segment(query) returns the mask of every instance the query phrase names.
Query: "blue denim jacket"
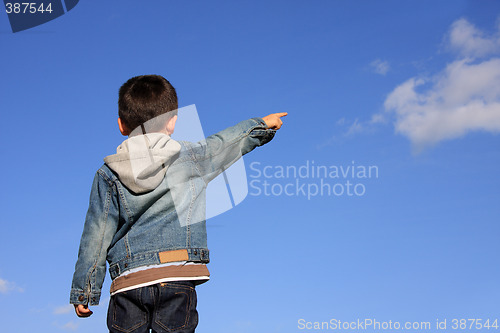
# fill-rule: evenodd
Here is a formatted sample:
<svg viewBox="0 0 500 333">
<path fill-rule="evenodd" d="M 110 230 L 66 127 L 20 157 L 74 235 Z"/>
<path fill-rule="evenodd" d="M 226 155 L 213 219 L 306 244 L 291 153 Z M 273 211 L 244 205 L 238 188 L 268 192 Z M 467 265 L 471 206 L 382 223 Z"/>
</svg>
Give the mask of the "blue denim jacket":
<svg viewBox="0 0 500 333">
<path fill-rule="evenodd" d="M 106 163 L 97 171 L 92 186 L 89 205 L 82 236 L 70 294 L 70 304 L 98 305 L 105 276 L 106 260 L 109 264 L 109 271 L 112 279 L 131 269 L 144 266 L 160 264 L 159 252 L 186 249 L 190 262 L 209 263 L 205 217 L 205 190 L 208 183 L 243 155 L 268 142 L 274 137 L 275 130 L 268 129 L 262 118 L 253 118 L 241 122 L 197 143 L 178 141 L 179 151 L 170 161 L 160 162 L 163 167 L 168 164 L 166 174 L 161 174 L 160 182 L 156 187 L 137 192 L 124 185 L 117 173 Z"/>
</svg>

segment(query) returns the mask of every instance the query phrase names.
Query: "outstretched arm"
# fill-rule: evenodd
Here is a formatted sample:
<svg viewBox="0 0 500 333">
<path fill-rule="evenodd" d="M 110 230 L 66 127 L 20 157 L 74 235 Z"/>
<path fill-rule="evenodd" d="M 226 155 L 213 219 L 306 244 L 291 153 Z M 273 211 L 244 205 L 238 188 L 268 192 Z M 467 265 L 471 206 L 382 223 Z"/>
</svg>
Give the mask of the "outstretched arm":
<svg viewBox="0 0 500 333">
<path fill-rule="evenodd" d="M 280 118 L 286 115 L 287 112 L 271 114 L 263 118 L 256 118 L 248 119 L 208 137 L 204 140 L 189 146 L 196 160 L 198 169 L 205 182 L 208 183 L 239 159 L 243 155 L 251 151 L 257 147 L 263 145 L 271 140 L 278 129 L 282 126 L 283 122 Z"/>
</svg>

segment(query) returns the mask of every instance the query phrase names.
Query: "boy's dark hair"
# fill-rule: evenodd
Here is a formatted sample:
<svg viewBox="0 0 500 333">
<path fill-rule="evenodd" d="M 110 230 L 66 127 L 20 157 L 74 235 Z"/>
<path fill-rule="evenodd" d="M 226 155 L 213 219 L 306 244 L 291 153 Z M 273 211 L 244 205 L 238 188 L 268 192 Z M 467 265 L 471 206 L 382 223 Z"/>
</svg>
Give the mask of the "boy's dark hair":
<svg viewBox="0 0 500 333">
<path fill-rule="evenodd" d="M 120 87 L 118 104 L 119 110 L 119 116 L 128 129 L 132 131 L 145 122 L 169 111 L 176 110 L 178 107 L 177 95 L 174 87 L 164 77 L 157 75 L 141 75 L 130 79 Z"/>
</svg>

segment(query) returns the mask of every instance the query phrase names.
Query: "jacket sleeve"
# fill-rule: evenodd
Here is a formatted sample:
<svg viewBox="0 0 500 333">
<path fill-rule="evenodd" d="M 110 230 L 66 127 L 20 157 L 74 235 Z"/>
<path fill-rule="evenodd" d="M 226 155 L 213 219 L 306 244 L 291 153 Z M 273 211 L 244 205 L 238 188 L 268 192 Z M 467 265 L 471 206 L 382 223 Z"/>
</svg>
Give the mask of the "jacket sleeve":
<svg viewBox="0 0 500 333">
<path fill-rule="evenodd" d="M 106 269 L 106 261 L 107 251 L 110 244 L 117 229 L 118 219 L 117 199 L 114 193 L 114 186 L 107 176 L 99 170 L 96 174 L 92 186 L 89 204 L 82 235 L 70 293 L 70 304 L 81 304 L 98 305 L 101 293 L 102 285 L 105 277 Z"/>
<path fill-rule="evenodd" d="M 208 137 L 204 140 L 197 143 L 193 146 L 197 165 L 202 176 L 206 183 L 211 181 L 234 163 L 243 155 L 248 153 L 257 147 L 263 145 L 272 140 L 277 130 L 268 129 L 265 121 L 261 118 L 251 118 Z"/>
</svg>

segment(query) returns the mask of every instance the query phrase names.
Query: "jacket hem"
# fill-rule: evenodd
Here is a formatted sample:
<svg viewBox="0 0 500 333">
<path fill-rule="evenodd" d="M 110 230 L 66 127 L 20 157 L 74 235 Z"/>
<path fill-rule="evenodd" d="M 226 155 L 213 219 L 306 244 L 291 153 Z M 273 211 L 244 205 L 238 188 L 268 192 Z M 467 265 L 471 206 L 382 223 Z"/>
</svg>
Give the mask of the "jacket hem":
<svg viewBox="0 0 500 333">
<path fill-rule="evenodd" d="M 117 262 L 110 265 L 109 270 L 112 281 L 113 280 L 127 271 L 139 267 L 151 265 L 158 265 L 163 262 L 161 256 L 167 251 L 154 251 L 156 252 L 151 252 L 135 255 L 131 257 L 122 259 Z M 187 261 L 196 263 L 209 264 L 209 250 L 206 248 L 188 248 L 186 249 L 172 249 L 168 252 L 179 250 L 183 250 L 187 251 Z"/>
</svg>

